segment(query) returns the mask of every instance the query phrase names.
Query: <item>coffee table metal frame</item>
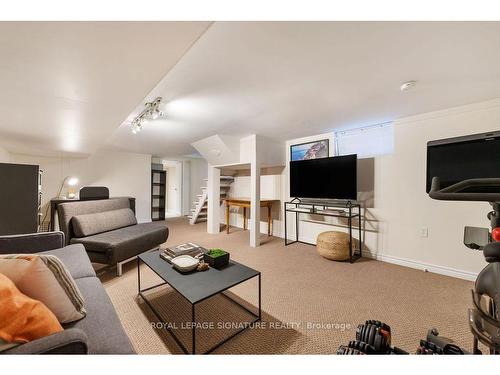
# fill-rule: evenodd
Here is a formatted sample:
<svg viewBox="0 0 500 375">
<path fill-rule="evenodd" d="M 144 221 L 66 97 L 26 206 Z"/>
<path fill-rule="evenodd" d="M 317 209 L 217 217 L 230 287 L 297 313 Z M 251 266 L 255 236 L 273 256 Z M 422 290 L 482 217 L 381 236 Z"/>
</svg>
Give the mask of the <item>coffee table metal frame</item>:
<svg viewBox="0 0 500 375">
<path fill-rule="evenodd" d="M 209 295 L 198 301 L 193 303 L 188 299 L 173 286 L 163 279 L 158 273 L 139 257 L 137 257 L 138 283 L 138 294 L 149 307 L 159 321 L 166 325 L 165 328 L 171 335 L 185 354 L 196 354 L 196 323 L 195 316 L 196 310 L 195 308 L 197 304 L 207 299 L 219 294 L 246 311 L 254 317 L 255 319 L 245 325 L 245 326 L 210 348 L 202 354 L 210 353 L 237 335 L 241 333 L 257 322 L 261 320 L 262 313 L 261 306 L 261 273 L 259 272 L 255 275 L 244 279 L 216 292 Z M 168 285 L 178 292 L 183 298 L 191 304 L 192 342 L 191 351 L 184 345 L 174 332 L 174 330 L 170 328 L 159 312 L 147 298 L 147 296 L 143 293 L 165 285 Z M 254 277 L 258 277 L 258 314 L 252 311 L 226 294 L 225 291 L 235 286 L 254 278 Z M 141 262 L 147 265 L 157 275 L 164 280 L 164 282 L 141 290 L 141 277 L 140 266 Z"/>
</svg>

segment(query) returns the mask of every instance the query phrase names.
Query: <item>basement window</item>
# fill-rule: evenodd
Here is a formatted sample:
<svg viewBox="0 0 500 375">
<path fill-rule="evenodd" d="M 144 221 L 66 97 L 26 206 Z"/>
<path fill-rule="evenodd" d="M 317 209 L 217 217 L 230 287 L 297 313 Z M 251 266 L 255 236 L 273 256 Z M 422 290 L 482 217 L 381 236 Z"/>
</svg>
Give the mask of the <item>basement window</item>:
<svg viewBox="0 0 500 375">
<path fill-rule="evenodd" d="M 393 123 L 391 122 L 335 132 L 336 155 L 358 154 L 358 158 L 365 158 L 387 154 L 392 154 L 394 151 L 394 138 Z"/>
</svg>

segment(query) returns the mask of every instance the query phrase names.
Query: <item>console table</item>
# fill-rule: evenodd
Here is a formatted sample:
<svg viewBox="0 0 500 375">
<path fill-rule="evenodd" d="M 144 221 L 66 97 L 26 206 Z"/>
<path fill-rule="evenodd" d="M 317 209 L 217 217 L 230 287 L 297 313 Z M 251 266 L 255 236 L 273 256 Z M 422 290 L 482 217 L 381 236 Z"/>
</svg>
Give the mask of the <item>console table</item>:
<svg viewBox="0 0 500 375">
<path fill-rule="evenodd" d="M 248 229 L 247 228 L 247 208 L 250 208 L 251 202 L 249 198 L 227 198 L 223 199 L 226 204 L 226 230 L 229 235 L 230 205 L 231 206 L 243 207 L 244 225 L 244 230 Z M 273 202 L 279 201 L 272 199 L 260 199 L 260 207 L 267 207 L 267 211 L 268 213 L 267 217 L 268 227 L 268 235 L 270 236 L 272 233 L 272 218 L 271 211 Z"/>
<path fill-rule="evenodd" d="M 299 222 L 300 214 L 305 214 L 343 218 L 347 219 L 347 225 L 349 236 L 349 263 L 353 262 L 362 256 L 361 211 L 361 207 L 359 203 L 345 202 L 332 202 L 310 201 L 303 201 L 295 199 L 284 203 L 285 246 L 298 242 L 313 245 L 315 244 L 299 240 Z M 295 213 L 295 241 L 288 241 L 287 230 L 287 213 Z M 356 218 L 358 222 L 358 248 L 354 250 L 353 243 L 353 232 L 352 223 Z"/>
</svg>

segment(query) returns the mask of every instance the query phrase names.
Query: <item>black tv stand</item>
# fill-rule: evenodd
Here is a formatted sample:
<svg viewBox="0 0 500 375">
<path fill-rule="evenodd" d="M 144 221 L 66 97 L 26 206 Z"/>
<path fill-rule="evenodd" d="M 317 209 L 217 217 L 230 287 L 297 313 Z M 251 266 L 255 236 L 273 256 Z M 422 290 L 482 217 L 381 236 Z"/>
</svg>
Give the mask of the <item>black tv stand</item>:
<svg viewBox="0 0 500 375">
<path fill-rule="evenodd" d="M 294 243 L 302 243 L 312 245 L 316 244 L 299 240 L 299 220 L 300 214 L 304 214 L 346 218 L 348 222 L 347 226 L 349 235 L 349 262 L 352 263 L 356 260 L 362 257 L 361 209 L 360 204 L 349 201 L 334 201 L 308 200 L 296 198 L 284 203 L 285 247 Z M 288 241 L 287 230 L 287 213 L 295 213 L 295 241 Z M 357 218 L 358 222 L 358 247 L 354 250 L 353 241 L 353 234 L 352 221 Z"/>
</svg>

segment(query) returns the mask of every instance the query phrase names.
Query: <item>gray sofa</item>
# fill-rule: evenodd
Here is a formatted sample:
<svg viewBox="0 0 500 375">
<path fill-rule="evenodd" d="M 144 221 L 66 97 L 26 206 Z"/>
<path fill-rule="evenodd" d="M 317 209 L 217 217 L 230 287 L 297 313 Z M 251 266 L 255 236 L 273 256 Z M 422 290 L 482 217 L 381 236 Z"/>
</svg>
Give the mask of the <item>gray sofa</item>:
<svg viewBox="0 0 500 375">
<path fill-rule="evenodd" d="M 112 304 L 100 281 L 96 276 L 83 245 L 77 244 L 65 246 L 64 235 L 61 231 L 26 235 L 12 236 L 0 236 L 0 254 L 25 253 L 41 253 L 54 255 L 61 259 L 74 279 L 85 300 L 86 317 L 78 321 L 63 325 L 64 331 L 20 345 L 4 352 L 6 354 L 136 354 L 123 328 Z"/>
<path fill-rule="evenodd" d="M 58 208 L 59 225 L 65 236 L 67 244 L 82 244 L 87 252 L 89 257 L 92 262 L 117 266 L 117 274 L 122 275 L 122 264 L 133 259 L 139 254 L 158 247 L 168 239 L 168 230 L 165 224 L 160 222 L 151 222 L 138 224 L 134 214 L 131 209 L 129 197 L 122 197 L 103 200 L 69 202 L 60 204 Z"/>
</svg>

